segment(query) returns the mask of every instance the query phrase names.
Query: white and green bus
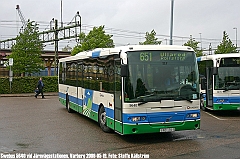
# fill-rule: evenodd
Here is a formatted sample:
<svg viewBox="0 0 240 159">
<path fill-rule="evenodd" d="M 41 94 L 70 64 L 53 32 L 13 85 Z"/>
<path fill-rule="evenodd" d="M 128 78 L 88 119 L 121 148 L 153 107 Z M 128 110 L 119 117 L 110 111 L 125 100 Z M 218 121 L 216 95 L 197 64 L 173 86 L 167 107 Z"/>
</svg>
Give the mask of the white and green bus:
<svg viewBox="0 0 240 159">
<path fill-rule="evenodd" d="M 91 51 L 81 52 L 74 56 L 63 58 L 59 60 L 59 101 L 67 108 L 68 112 L 77 112 L 99 123 L 101 129 L 105 132 L 109 132 L 114 131 L 122 135 L 133 134 L 168 132 L 186 130 L 195 130 L 200 128 L 200 104 L 199 81 L 199 75 L 195 53 L 191 47 L 167 45 L 166 46 L 158 45 L 132 45 L 113 48 L 104 48 L 96 49 Z"/>
<path fill-rule="evenodd" d="M 211 110 L 240 110 L 240 53 L 229 53 L 227 54 L 219 54 L 202 56 L 197 58 L 200 76 L 202 98 L 201 103 L 201 108 L 204 110 L 208 109 Z"/>
</svg>

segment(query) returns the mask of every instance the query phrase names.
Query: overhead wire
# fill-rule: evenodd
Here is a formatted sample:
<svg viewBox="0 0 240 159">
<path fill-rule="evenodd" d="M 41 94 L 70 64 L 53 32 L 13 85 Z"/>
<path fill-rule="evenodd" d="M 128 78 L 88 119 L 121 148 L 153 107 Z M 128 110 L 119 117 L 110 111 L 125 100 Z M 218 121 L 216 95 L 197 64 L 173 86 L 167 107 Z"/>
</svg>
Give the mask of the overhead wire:
<svg viewBox="0 0 240 159">
<path fill-rule="evenodd" d="M 132 39 L 145 40 L 145 37 L 146 33 L 129 30 L 125 30 L 116 28 L 112 28 L 104 26 L 104 30 L 106 34 L 113 35 L 113 38 L 121 38 Z M 10 29 L 14 28 L 18 29 L 18 25 L 22 22 L 21 21 L 5 20 L 0 20 L 0 28 L 10 28 Z M 205 38 L 201 38 L 201 43 L 204 44 L 217 44 L 221 42 L 222 40 L 223 39 Z M 38 21 L 37 23 L 39 26 L 39 31 L 42 31 L 47 30 L 50 25 L 50 22 L 42 21 Z M 93 28 L 97 26 L 87 24 L 82 24 L 81 31 L 82 32 L 83 32 L 86 34 L 90 32 Z M 183 44 L 184 40 L 186 43 L 190 38 L 191 37 L 183 36 L 173 36 L 175 42 L 179 42 Z M 157 34 L 154 36 L 163 42 L 165 41 L 163 40 L 169 40 L 169 35 Z M 16 36 L 11 34 L 12 35 L 4 35 L 5 38 L 14 38 L 13 36 L 17 37 Z M 200 42 L 200 39 L 192 37 L 195 39 L 197 39 L 196 41 Z M 114 44 L 117 45 L 122 43 L 120 43 L 118 42 Z M 64 24 L 68 24 L 68 22 L 64 22 Z M 60 36 L 64 34 L 60 32 Z M 0 36 L 3 37 L 3 35 L 1 35 Z M 126 45 L 127 44 L 122 44 L 124 45 Z M 3 40 L 2 38 L 0 39 Z"/>
</svg>

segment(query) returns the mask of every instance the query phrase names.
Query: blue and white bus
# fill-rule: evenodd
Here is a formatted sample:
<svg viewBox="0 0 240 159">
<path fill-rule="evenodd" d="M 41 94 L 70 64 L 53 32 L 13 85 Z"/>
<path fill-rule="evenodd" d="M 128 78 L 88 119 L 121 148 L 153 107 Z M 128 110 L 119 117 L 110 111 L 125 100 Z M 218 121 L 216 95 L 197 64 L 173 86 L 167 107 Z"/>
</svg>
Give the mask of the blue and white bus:
<svg viewBox="0 0 240 159">
<path fill-rule="evenodd" d="M 240 110 L 240 53 L 229 53 L 227 54 L 219 54 L 202 56 L 197 58 L 199 70 L 201 81 L 201 94 L 202 92 L 201 108 L 204 110 L 208 109 L 213 110 Z"/>
<path fill-rule="evenodd" d="M 200 101 L 199 76 L 195 52 L 189 47 L 168 45 L 164 46 L 160 45 L 133 45 L 113 48 L 101 48 L 90 51 L 81 52 L 74 56 L 60 59 L 59 62 L 59 100 L 67 108 L 68 112 L 74 111 L 86 116 L 99 123 L 101 129 L 105 132 L 109 132 L 114 131 L 122 135 L 133 134 L 168 132 L 186 130 L 195 130 L 200 128 Z"/>
</svg>

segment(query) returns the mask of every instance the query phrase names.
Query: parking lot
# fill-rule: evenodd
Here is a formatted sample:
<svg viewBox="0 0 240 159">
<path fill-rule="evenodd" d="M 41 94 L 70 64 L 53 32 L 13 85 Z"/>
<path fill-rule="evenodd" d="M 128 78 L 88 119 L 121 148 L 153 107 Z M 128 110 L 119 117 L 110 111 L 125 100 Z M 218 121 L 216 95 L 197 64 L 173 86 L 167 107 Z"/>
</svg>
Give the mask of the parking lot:
<svg viewBox="0 0 240 159">
<path fill-rule="evenodd" d="M 7 154 L 12 155 L 16 158 L 16 154 L 25 155 L 30 155 L 29 158 L 35 154 L 39 154 L 38 158 L 47 156 L 40 156 L 43 154 L 53 154 L 52 158 L 64 158 L 64 156 L 56 156 L 59 154 L 66 155 L 70 158 L 79 158 L 83 157 L 100 158 L 110 158 L 119 157 L 131 158 L 135 157 L 139 158 L 143 157 L 148 158 L 195 158 L 199 159 L 210 158 L 229 158 L 240 158 L 240 112 L 201 112 L 201 126 L 200 130 L 192 131 L 186 131 L 169 133 L 149 134 L 124 136 L 114 133 L 104 133 L 99 127 L 97 123 L 76 113 L 68 113 L 63 105 L 60 104 L 57 96 L 46 96 L 46 99 L 36 99 L 32 96 L 27 97 L 0 97 L 0 148 L 1 158 L 6 158 Z"/>
</svg>

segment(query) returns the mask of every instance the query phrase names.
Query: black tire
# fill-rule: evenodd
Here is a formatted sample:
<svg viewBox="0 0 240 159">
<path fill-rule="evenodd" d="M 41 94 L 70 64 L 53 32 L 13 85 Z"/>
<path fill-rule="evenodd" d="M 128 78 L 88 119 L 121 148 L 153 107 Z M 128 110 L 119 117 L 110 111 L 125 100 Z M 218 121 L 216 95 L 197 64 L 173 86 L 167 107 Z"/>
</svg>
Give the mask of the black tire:
<svg viewBox="0 0 240 159">
<path fill-rule="evenodd" d="M 112 128 L 111 130 L 108 126 L 107 128 L 106 121 L 106 113 L 104 107 L 102 106 L 99 111 L 98 119 L 100 127 L 103 131 L 108 133 L 112 131 Z"/>
<path fill-rule="evenodd" d="M 70 107 L 69 96 L 67 94 L 66 99 L 66 108 L 69 113 L 73 113 L 73 111 Z"/>
<path fill-rule="evenodd" d="M 69 99 L 68 98 L 68 94 L 66 94 L 66 99 L 65 108 L 68 109 L 68 103 Z"/>
</svg>

